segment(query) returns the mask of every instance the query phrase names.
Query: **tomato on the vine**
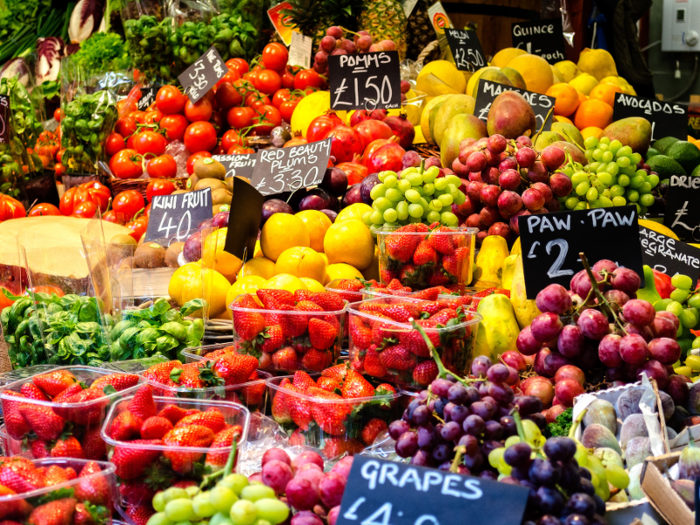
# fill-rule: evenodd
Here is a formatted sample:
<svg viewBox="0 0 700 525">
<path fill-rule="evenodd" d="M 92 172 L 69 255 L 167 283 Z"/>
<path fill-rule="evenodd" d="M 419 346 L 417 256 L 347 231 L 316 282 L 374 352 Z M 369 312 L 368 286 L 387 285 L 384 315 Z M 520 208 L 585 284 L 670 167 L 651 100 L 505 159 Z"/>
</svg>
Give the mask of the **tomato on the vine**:
<svg viewBox="0 0 700 525">
<path fill-rule="evenodd" d="M 179 140 L 181 141 L 184 136 L 185 131 L 189 123 L 183 115 L 176 114 L 172 115 L 167 115 L 158 123 L 161 129 L 165 130 L 165 135 L 168 140 L 173 141 Z"/>
<path fill-rule="evenodd" d="M 287 64 L 289 54 L 287 48 L 283 45 L 279 43 L 271 43 L 266 45 L 262 53 L 262 61 L 266 68 L 278 71 L 282 70 Z"/>
<path fill-rule="evenodd" d="M 222 138 L 221 145 L 224 151 L 228 151 L 232 146 L 239 145 L 243 145 L 243 139 L 237 131 L 233 129 L 229 129 L 224 133 Z"/>
<path fill-rule="evenodd" d="M 299 99 L 294 99 L 283 102 L 278 108 L 281 116 L 283 120 L 287 122 L 291 122 L 292 115 L 296 107 L 299 103 Z"/>
<path fill-rule="evenodd" d="M 188 174 L 192 175 L 194 170 L 194 163 L 200 158 L 209 158 L 213 155 L 208 151 L 198 151 L 189 156 L 186 163 L 186 170 Z"/>
<path fill-rule="evenodd" d="M 228 149 L 226 153 L 227 155 L 244 154 L 255 153 L 255 150 L 251 148 L 239 145 L 235 145 Z"/>
<path fill-rule="evenodd" d="M 283 73 L 281 77 L 282 87 L 288 89 L 294 89 L 294 83 L 295 73 L 291 67 L 287 67 Z"/>
<path fill-rule="evenodd" d="M 281 116 L 279 110 L 271 105 L 264 105 L 256 110 L 256 115 L 253 119 L 254 126 L 253 133 L 260 135 L 267 135 L 271 132 L 273 128 L 281 124 Z"/>
<path fill-rule="evenodd" d="M 109 164 L 111 171 L 117 178 L 124 179 L 131 179 L 140 177 L 143 173 L 142 160 L 144 158 L 133 149 L 128 148 L 120 151 L 110 159 Z"/>
<path fill-rule="evenodd" d="M 229 127 L 224 125 L 225 118 L 226 117 L 222 116 L 222 112 L 218 111 L 214 111 L 211 118 L 209 122 L 210 122 L 216 131 L 217 137 L 223 135 L 224 131 Z"/>
<path fill-rule="evenodd" d="M 271 69 L 266 69 L 258 72 L 258 80 L 256 86 L 260 91 L 268 95 L 271 95 L 281 88 L 281 77 L 277 72 Z"/>
<path fill-rule="evenodd" d="M 127 97 L 121 100 L 116 103 L 116 107 L 120 115 L 127 115 L 137 110 L 138 109 L 136 101 Z"/>
<path fill-rule="evenodd" d="M 312 69 L 309 69 L 298 72 L 294 79 L 294 90 L 303 90 L 308 87 L 312 87 L 319 88 L 323 86 L 324 81 L 318 73 Z"/>
<path fill-rule="evenodd" d="M 138 124 L 145 124 L 146 113 L 147 112 L 138 110 L 130 113 L 130 114 Z"/>
<path fill-rule="evenodd" d="M 234 107 L 229 110 L 227 114 L 227 121 L 230 126 L 237 129 L 242 129 L 251 125 L 255 112 L 252 108 L 245 106 L 241 107 Z"/>
<path fill-rule="evenodd" d="M 97 206 L 92 202 L 87 201 L 80 204 L 73 210 L 71 217 L 84 218 L 93 218 L 97 212 Z"/>
<path fill-rule="evenodd" d="M 283 88 L 276 91 L 271 100 L 272 104 L 279 109 L 280 105 L 285 102 L 291 99 L 292 95 L 290 90 L 286 88 Z"/>
<path fill-rule="evenodd" d="M 226 63 L 227 68 L 232 70 L 236 70 L 241 76 L 249 71 L 249 67 L 248 63 L 245 59 L 239 58 L 232 58 L 234 59 L 229 59 Z"/>
<path fill-rule="evenodd" d="M 193 104 L 189 99 L 186 104 L 184 110 L 185 117 L 191 122 L 204 121 L 209 121 L 213 111 L 212 103 L 205 97 Z"/>
<path fill-rule="evenodd" d="M 134 135 L 133 146 L 137 153 L 142 155 L 151 154 L 158 156 L 162 155 L 165 151 L 167 144 L 165 137 L 157 132 L 149 130 L 144 130 Z"/>
<path fill-rule="evenodd" d="M 259 93 L 250 93 L 247 97 L 244 105 L 252 108 L 257 109 L 262 106 L 271 103 L 269 97 L 266 96 Z"/>
<path fill-rule="evenodd" d="M 236 80 L 240 79 L 241 75 L 237 70 L 232 69 L 228 69 L 227 73 L 216 83 L 217 89 L 225 83 L 231 83 Z"/>
<path fill-rule="evenodd" d="M 78 206 L 85 203 L 90 203 L 97 207 L 102 211 L 106 211 L 111 194 L 107 187 L 98 182 L 87 182 L 73 187 L 67 190 L 62 197 L 60 203 L 60 210 L 61 214 L 68 216 L 73 214 Z"/>
<path fill-rule="evenodd" d="M 208 122 L 203 122 L 194 122 L 187 127 L 183 141 L 188 151 L 211 151 L 217 144 L 217 134 L 213 125 Z"/>
<path fill-rule="evenodd" d="M 150 202 L 144 209 L 143 214 L 143 216 L 147 218 L 150 216 L 151 204 Z"/>
<path fill-rule="evenodd" d="M 65 116 L 65 112 L 60 108 L 57 108 L 54 112 L 53 116 L 56 121 L 60 123 L 64 116 Z"/>
<path fill-rule="evenodd" d="M 160 110 L 155 109 L 147 112 L 144 118 L 144 123 L 149 124 L 154 124 L 160 122 L 164 115 Z"/>
<path fill-rule="evenodd" d="M 57 163 L 61 163 L 62 161 L 62 156 L 65 150 L 62 149 L 58 151 L 56 155 L 56 161 Z"/>
<path fill-rule="evenodd" d="M 118 119 L 115 126 L 115 132 L 123 137 L 127 137 L 133 135 L 137 128 L 137 124 L 135 118 L 132 114 L 128 114 Z"/>
<path fill-rule="evenodd" d="M 188 99 L 176 86 L 168 85 L 160 88 L 156 95 L 156 107 L 166 115 L 181 113 Z"/>
<path fill-rule="evenodd" d="M 62 163 L 58 162 L 54 165 L 55 176 L 59 177 L 65 174 L 66 174 L 66 169 L 65 167 Z"/>
<path fill-rule="evenodd" d="M 52 204 L 48 203 L 39 203 L 32 207 L 27 214 L 28 217 L 45 216 L 60 216 L 61 214 L 59 208 Z"/>
<path fill-rule="evenodd" d="M 173 193 L 177 189 L 174 183 L 170 181 L 166 180 L 159 180 L 157 181 L 153 181 L 148 184 L 146 192 L 146 198 L 150 203 L 154 196 L 169 195 Z"/>
<path fill-rule="evenodd" d="M 124 218 L 121 217 L 112 210 L 108 210 L 102 217 L 102 221 L 103 220 L 117 224 L 123 225 L 125 221 L 124 222 Z"/>
<path fill-rule="evenodd" d="M 256 90 L 260 89 L 258 87 L 258 71 L 250 71 L 242 76 L 242 79 L 248 80 L 255 88 Z"/>
<path fill-rule="evenodd" d="M 177 163 L 171 155 L 167 154 L 162 155 L 152 159 L 147 164 L 147 171 L 149 176 L 155 178 L 175 178 L 177 174 Z"/>
<path fill-rule="evenodd" d="M 123 136 L 116 132 L 109 134 L 105 141 L 105 151 L 109 157 L 114 155 L 120 151 L 126 148 L 126 144 L 124 140 Z"/>
<path fill-rule="evenodd" d="M 243 98 L 236 88 L 233 83 L 225 83 L 218 87 L 216 94 L 216 101 L 219 108 L 226 110 L 232 107 L 239 105 Z"/>
<path fill-rule="evenodd" d="M 119 193 L 115 196 L 112 204 L 112 208 L 118 215 L 122 215 L 126 217 L 130 220 L 136 213 L 145 207 L 145 202 L 141 193 L 135 190 L 127 190 Z"/>
</svg>

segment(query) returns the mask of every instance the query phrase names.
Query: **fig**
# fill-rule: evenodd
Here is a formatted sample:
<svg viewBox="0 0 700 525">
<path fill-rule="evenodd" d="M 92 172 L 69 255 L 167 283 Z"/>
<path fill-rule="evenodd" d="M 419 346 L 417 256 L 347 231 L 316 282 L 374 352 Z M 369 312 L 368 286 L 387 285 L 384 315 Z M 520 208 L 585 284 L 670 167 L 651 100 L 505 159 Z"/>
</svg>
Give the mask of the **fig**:
<svg viewBox="0 0 700 525">
<path fill-rule="evenodd" d="M 616 403 L 616 411 L 620 419 L 624 422 L 627 418 L 629 416 L 633 414 L 641 414 L 641 410 L 639 407 L 639 402 L 643 393 L 642 389 L 635 388 L 627 390 L 621 394 Z"/>
<path fill-rule="evenodd" d="M 689 389 L 688 384 L 682 375 L 674 374 L 669 377 L 669 380 L 665 390 L 670 395 L 673 400 L 675 405 L 679 405 L 683 406 L 687 405 L 689 397 Z"/>
<path fill-rule="evenodd" d="M 675 409 L 675 403 L 670 395 L 663 391 L 659 391 L 659 395 L 662 403 L 662 407 L 663 413 L 665 420 L 667 420 L 672 416 Z"/>
<path fill-rule="evenodd" d="M 627 447 L 625 451 L 625 456 L 628 468 L 632 468 L 633 466 L 644 462 L 645 458 L 651 456 L 652 454 L 650 446 L 650 441 L 648 437 L 634 437 L 627 443 Z"/>
<path fill-rule="evenodd" d="M 605 467 L 616 465 L 624 469 L 624 463 L 620 454 L 616 451 L 612 449 L 606 447 L 602 447 L 594 450 L 593 455 L 598 458 Z"/>
<path fill-rule="evenodd" d="M 674 413 L 667 423 L 668 426 L 677 432 L 681 432 L 686 426 L 685 421 L 687 418 L 691 417 L 688 411 L 684 407 L 680 406 L 676 406 Z"/>
<path fill-rule="evenodd" d="M 611 433 L 609 429 L 602 425 L 598 424 L 592 424 L 585 429 L 580 442 L 587 448 L 594 448 L 606 447 L 614 450 L 619 454 L 623 453 L 614 434 Z"/>
<path fill-rule="evenodd" d="M 678 462 L 679 472 L 679 479 L 685 479 L 694 481 L 700 477 L 700 448 L 696 446 L 693 439 L 690 439 L 687 447 L 682 451 Z"/>
<path fill-rule="evenodd" d="M 698 383 L 694 383 L 689 389 L 689 394 L 687 407 L 690 414 L 693 415 L 700 415 L 700 382 Z"/>
<path fill-rule="evenodd" d="M 619 444 L 625 450 L 628 442 L 635 437 L 648 437 L 648 430 L 642 414 L 633 414 L 625 419 L 621 428 Z"/>
<path fill-rule="evenodd" d="M 588 407 L 583 419 L 584 428 L 594 424 L 598 424 L 603 426 L 609 430 L 614 435 L 617 431 L 617 416 L 613 405 L 608 401 L 601 399 L 595 399 Z"/>
<path fill-rule="evenodd" d="M 629 475 L 630 481 L 627 490 L 631 501 L 632 500 L 637 500 L 644 499 L 646 496 L 641 488 L 641 475 L 644 464 L 642 463 L 636 465 L 629 470 Z"/>
<path fill-rule="evenodd" d="M 695 511 L 695 485 L 693 481 L 687 480 L 674 480 L 670 481 L 672 489 L 676 492 L 691 511 Z"/>
</svg>

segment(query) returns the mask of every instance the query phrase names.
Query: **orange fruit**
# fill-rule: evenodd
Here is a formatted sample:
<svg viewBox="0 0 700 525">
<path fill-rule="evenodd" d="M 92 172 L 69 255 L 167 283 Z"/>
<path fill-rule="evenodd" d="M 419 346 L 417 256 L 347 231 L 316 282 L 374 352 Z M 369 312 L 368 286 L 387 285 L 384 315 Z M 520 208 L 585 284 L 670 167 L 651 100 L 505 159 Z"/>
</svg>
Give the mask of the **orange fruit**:
<svg viewBox="0 0 700 525">
<path fill-rule="evenodd" d="M 603 129 L 609 125 L 612 121 L 613 113 L 613 108 L 607 104 L 599 100 L 591 99 L 581 103 L 576 113 L 574 120 L 576 127 L 580 130 L 588 127 L 593 126 Z"/>
<path fill-rule="evenodd" d="M 554 83 L 547 91 L 545 95 L 556 98 L 554 112 L 555 115 L 568 116 L 574 113 L 579 105 L 579 99 L 577 91 L 571 86 L 565 83 Z"/>
<path fill-rule="evenodd" d="M 589 99 L 589 97 L 583 93 L 579 92 L 578 93 L 579 101 L 580 103 L 585 101 Z"/>
<path fill-rule="evenodd" d="M 603 129 L 596 127 L 592 126 L 583 129 L 580 131 L 582 136 L 584 140 L 591 136 L 593 136 L 597 138 L 599 138 L 603 131 Z"/>
<path fill-rule="evenodd" d="M 555 115 L 554 118 L 554 122 L 558 122 L 565 123 L 573 125 L 573 122 L 568 118 L 563 116 L 557 115 Z"/>
<path fill-rule="evenodd" d="M 589 98 L 599 100 L 607 104 L 612 107 L 614 105 L 615 95 L 617 93 L 624 93 L 623 89 L 618 86 L 611 84 L 599 84 L 593 88 L 589 94 Z"/>
</svg>

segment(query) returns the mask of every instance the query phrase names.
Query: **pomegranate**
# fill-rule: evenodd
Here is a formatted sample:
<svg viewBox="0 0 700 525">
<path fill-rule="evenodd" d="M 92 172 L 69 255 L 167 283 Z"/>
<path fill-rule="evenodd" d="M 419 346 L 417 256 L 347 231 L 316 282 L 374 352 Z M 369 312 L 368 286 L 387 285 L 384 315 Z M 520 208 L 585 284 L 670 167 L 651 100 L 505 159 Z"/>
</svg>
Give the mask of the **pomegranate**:
<svg viewBox="0 0 700 525">
<path fill-rule="evenodd" d="M 378 139 L 369 144 L 365 149 L 362 157 L 362 161 L 365 166 L 369 167 L 369 159 L 374 152 L 381 147 L 391 142 L 395 142 L 398 140 L 393 136 L 389 139 Z"/>
<path fill-rule="evenodd" d="M 369 113 L 365 110 L 357 110 L 352 113 L 350 120 L 350 127 L 354 127 L 358 124 L 371 118 Z"/>
<path fill-rule="evenodd" d="M 337 127 L 344 124 L 334 113 L 330 113 L 319 116 L 312 120 L 307 130 L 306 138 L 308 142 L 313 142 L 321 140 L 332 130 Z"/>
<path fill-rule="evenodd" d="M 405 115 L 398 116 L 389 116 L 382 121 L 390 127 L 394 135 L 399 138 L 399 145 L 405 149 L 409 148 L 413 143 L 415 136 L 415 130 L 413 125 L 408 120 Z"/>
<path fill-rule="evenodd" d="M 348 185 L 351 186 L 362 181 L 368 174 L 368 170 L 366 166 L 362 165 L 358 159 L 358 156 L 351 162 L 346 162 L 338 164 L 336 167 L 342 170 L 347 174 L 348 180 Z"/>
<path fill-rule="evenodd" d="M 362 153 L 364 148 L 362 138 L 358 132 L 351 128 L 346 126 L 337 126 L 322 138 L 332 138 L 331 150 L 331 154 L 335 159 L 336 163 L 350 162 L 355 156 Z"/>
<path fill-rule="evenodd" d="M 367 147 L 372 142 L 378 139 L 388 139 L 395 135 L 391 127 L 384 122 L 379 120 L 367 119 L 352 127 L 361 136 L 363 143 L 363 149 Z"/>
<path fill-rule="evenodd" d="M 285 143 L 283 147 L 289 147 L 306 144 L 308 143 L 307 139 L 304 138 L 300 136 L 299 137 L 295 137 L 286 142 Z"/>
<path fill-rule="evenodd" d="M 372 153 L 367 162 L 367 166 L 370 173 L 376 173 L 388 170 L 397 172 L 402 169 L 402 160 L 406 150 L 396 143 L 391 142 L 382 146 Z"/>
<path fill-rule="evenodd" d="M 370 118 L 372 119 L 379 120 L 383 120 L 387 117 L 388 113 L 389 112 L 385 109 L 374 109 L 370 114 Z"/>
</svg>

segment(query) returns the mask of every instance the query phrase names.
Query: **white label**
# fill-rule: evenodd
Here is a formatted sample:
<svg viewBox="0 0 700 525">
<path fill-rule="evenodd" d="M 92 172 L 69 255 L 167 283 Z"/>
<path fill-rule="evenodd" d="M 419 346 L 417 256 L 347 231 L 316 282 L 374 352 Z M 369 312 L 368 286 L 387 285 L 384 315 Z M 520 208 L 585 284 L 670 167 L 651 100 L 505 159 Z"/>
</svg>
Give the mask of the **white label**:
<svg viewBox="0 0 700 525">
<path fill-rule="evenodd" d="M 289 51 L 288 65 L 293 66 L 298 66 L 306 68 L 310 68 L 313 40 L 313 39 L 302 34 L 296 31 L 292 32 L 291 44 Z"/>
</svg>

